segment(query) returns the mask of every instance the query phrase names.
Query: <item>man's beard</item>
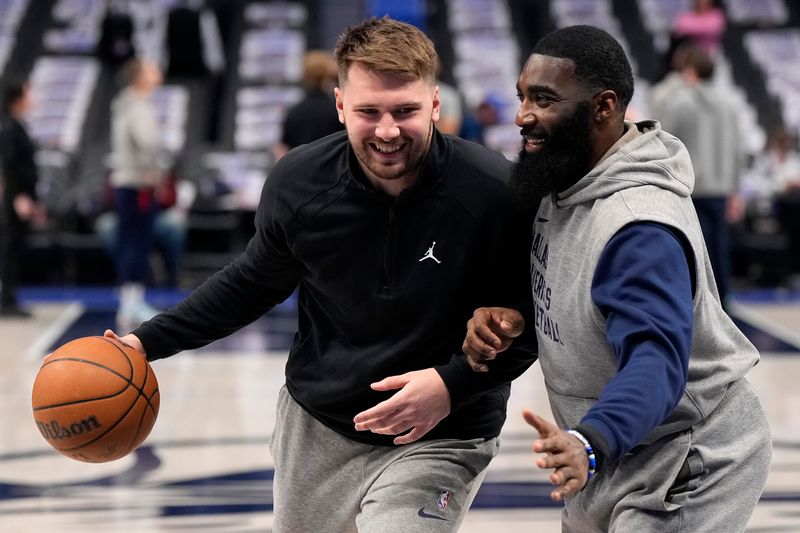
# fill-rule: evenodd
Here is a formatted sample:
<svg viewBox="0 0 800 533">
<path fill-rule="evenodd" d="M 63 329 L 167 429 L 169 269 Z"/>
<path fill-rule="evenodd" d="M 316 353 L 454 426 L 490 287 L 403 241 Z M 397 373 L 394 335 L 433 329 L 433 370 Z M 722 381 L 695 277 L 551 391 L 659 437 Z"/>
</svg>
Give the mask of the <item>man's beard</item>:
<svg viewBox="0 0 800 533">
<path fill-rule="evenodd" d="M 404 140 L 409 149 L 406 160 L 400 165 L 391 167 L 381 164 L 378 159 L 373 153 L 369 141 L 358 142 L 350 139 L 351 145 L 358 160 L 371 174 L 373 178 L 389 181 L 407 177 L 418 172 L 423 165 L 431 145 L 433 133 L 433 124 L 432 122 L 427 135 L 419 144 L 411 138 L 405 138 Z"/>
<path fill-rule="evenodd" d="M 521 209 L 535 209 L 544 197 L 565 190 L 578 181 L 589 169 L 593 152 L 588 121 L 589 113 L 589 102 L 581 102 L 576 108 L 572 116 L 563 123 L 554 127 L 547 136 L 543 149 L 536 153 L 529 153 L 523 148 L 520 152 L 518 161 L 513 165 L 510 183 L 514 204 Z"/>
</svg>

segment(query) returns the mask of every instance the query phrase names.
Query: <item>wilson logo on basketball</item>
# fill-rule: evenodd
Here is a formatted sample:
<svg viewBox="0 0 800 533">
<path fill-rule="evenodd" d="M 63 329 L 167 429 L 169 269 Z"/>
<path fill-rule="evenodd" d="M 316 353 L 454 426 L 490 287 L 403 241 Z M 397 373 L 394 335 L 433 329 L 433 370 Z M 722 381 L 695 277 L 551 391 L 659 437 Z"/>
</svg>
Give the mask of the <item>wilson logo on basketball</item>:
<svg viewBox="0 0 800 533">
<path fill-rule="evenodd" d="M 48 423 L 44 422 L 36 421 L 37 426 L 46 440 L 56 440 L 68 438 L 90 432 L 100 428 L 102 426 L 94 415 L 88 418 L 72 424 L 68 427 L 61 426 L 56 420 Z"/>
</svg>

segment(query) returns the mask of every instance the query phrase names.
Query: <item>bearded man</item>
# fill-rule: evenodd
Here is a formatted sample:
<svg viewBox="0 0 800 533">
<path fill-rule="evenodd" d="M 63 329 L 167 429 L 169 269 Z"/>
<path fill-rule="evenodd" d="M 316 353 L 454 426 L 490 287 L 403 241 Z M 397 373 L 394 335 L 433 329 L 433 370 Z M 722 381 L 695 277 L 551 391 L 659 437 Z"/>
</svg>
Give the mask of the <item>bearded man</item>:
<svg viewBox="0 0 800 533">
<path fill-rule="evenodd" d="M 681 141 L 652 121 L 628 124 L 623 117 L 634 90 L 631 69 L 621 45 L 605 31 L 585 25 L 558 30 L 539 41 L 526 63 L 517 84 L 520 106 L 516 119 L 523 138 L 521 155 L 513 172 L 512 189 L 517 202 L 529 208 L 538 205 L 531 258 L 534 306 L 526 321 L 522 312 L 506 308 L 479 308 L 470 320 L 463 348 L 475 370 L 490 373 L 526 327 L 536 329 L 543 376 L 557 426 L 528 411 L 523 416 L 540 434 L 534 445 L 537 467 L 551 469 L 552 499 L 565 501 L 561 524 L 564 532 L 648 531 L 693 532 L 743 531 L 765 485 L 771 454 L 771 441 L 764 411 L 745 375 L 758 361 L 760 355 L 722 309 L 698 221 L 690 196 L 694 178 L 689 154 Z"/>
</svg>

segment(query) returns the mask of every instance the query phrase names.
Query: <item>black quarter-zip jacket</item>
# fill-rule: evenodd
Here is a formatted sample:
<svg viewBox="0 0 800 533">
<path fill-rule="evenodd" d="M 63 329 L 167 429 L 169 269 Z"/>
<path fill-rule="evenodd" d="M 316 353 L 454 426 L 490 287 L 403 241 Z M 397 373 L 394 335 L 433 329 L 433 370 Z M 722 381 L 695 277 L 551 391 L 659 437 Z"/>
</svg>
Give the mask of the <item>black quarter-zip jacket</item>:
<svg viewBox="0 0 800 533">
<path fill-rule="evenodd" d="M 535 340 L 531 349 L 519 343 L 496 360 L 490 373 L 473 373 L 461 351 L 467 322 L 476 307 L 518 304 L 530 298 L 529 254 L 531 225 L 512 208 L 506 180 L 511 164 L 501 155 L 475 144 L 435 132 L 418 184 L 393 199 L 368 186 L 344 131 L 288 152 L 269 173 L 256 214 L 256 232 L 242 255 L 199 287 L 180 304 L 135 329 L 151 361 L 210 343 L 253 321 L 298 290 L 298 327 L 286 366 L 286 385 L 293 398 L 311 415 L 338 433 L 363 443 L 390 445 L 393 437 L 354 430 L 353 417 L 397 392 L 374 392 L 369 385 L 386 377 L 433 367 L 439 372 L 451 395 L 452 412 L 423 438 L 488 438 L 498 435 L 504 421 L 511 380 L 525 371 L 535 359 Z"/>
</svg>

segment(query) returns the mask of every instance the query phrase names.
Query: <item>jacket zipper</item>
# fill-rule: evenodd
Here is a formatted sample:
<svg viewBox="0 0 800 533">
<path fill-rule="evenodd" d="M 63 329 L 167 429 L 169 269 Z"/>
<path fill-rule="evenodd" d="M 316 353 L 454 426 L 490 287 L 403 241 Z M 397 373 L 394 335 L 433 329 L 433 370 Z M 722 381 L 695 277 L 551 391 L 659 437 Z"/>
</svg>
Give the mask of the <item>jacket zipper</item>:
<svg viewBox="0 0 800 533">
<path fill-rule="evenodd" d="M 395 207 L 390 204 L 388 212 L 388 225 L 386 235 L 386 241 L 384 250 L 383 265 L 383 281 L 381 291 L 384 295 L 390 293 L 393 285 L 393 268 L 397 221 Z"/>
</svg>

